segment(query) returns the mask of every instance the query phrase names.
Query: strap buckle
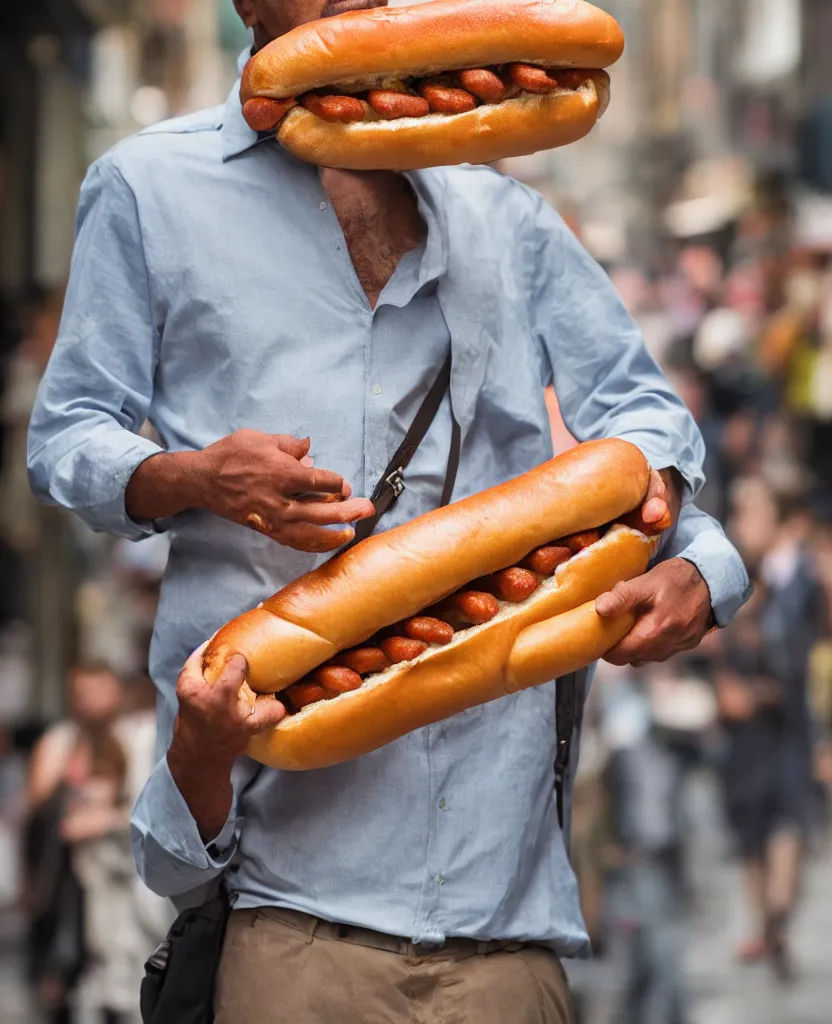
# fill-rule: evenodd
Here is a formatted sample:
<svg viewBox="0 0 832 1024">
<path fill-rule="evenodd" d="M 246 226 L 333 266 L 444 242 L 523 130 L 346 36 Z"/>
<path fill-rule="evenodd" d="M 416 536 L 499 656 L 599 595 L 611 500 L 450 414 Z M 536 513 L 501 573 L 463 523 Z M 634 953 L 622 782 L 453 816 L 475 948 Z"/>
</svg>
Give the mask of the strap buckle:
<svg viewBox="0 0 832 1024">
<path fill-rule="evenodd" d="M 403 470 L 400 466 L 392 472 L 385 478 L 385 482 L 391 489 L 393 493 L 393 497 L 397 499 L 405 489 L 405 485 L 403 479 Z"/>
</svg>

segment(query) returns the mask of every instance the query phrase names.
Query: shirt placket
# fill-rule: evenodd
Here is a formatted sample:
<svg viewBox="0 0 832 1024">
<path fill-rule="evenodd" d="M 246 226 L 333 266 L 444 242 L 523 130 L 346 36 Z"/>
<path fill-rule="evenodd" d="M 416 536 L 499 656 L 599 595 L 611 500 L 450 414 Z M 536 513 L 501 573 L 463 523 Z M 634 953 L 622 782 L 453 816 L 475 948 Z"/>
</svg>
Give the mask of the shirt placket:
<svg viewBox="0 0 832 1024">
<path fill-rule="evenodd" d="M 447 728 L 444 721 L 422 729 L 428 768 L 428 807 L 427 840 L 425 849 L 424 880 L 414 931 L 414 941 L 426 944 L 441 944 L 445 938 L 444 930 L 438 923 L 443 902 L 447 895 L 447 886 L 454 884 L 448 853 L 448 831 L 452 826 L 453 807 L 446 793 L 449 767 L 447 753 Z"/>
</svg>

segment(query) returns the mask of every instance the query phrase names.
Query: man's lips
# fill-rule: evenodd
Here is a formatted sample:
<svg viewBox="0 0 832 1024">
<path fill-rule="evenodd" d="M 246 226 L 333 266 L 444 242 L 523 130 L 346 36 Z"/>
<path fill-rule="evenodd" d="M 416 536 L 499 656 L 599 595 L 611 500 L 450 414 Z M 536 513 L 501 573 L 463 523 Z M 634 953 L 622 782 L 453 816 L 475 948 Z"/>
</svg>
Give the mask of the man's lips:
<svg viewBox="0 0 832 1024">
<path fill-rule="evenodd" d="M 358 10 L 364 10 L 387 6 L 387 0 L 328 0 L 322 16 L 324 17 L 335 16 L 349 11 Z"/>
</svg>

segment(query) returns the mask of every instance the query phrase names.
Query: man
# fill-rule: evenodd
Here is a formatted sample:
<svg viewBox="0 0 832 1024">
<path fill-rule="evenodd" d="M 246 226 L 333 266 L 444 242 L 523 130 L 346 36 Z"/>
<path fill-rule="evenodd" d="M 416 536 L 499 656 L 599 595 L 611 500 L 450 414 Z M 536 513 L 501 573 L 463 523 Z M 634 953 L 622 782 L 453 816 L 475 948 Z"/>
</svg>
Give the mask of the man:
<svg viewBox="0 0 832 1024">
<path fill-rule="evenodd" d="M 160 125 L 122 144 L 92 167 L 82 191 L 76 249 L 62 332 L 33 417 L 30 457 L 33 486 L 42 497 L 72 508 L 94 527 L 137 538 L 168 529 L 172 543 L 151 652 L 151 671 L 159 692 L 159 762 L 134 812 L 135 853 L 143 877 L 157 892 L 181 896 L 224 874 L 234 904 L 217 985 L 217 1022 L 406 1020 L 567 1021 L 571 1011 L 559 958 L 584 953 L 588 945 L 553 797 L 554 685 L 533 689 L 411 734 L 378 752 L 326 771 L 278 774 L 239 758 L 252 731 L 273 727 L 283 712 L 271 702 L 244 716 L 235 697 L 246 666 L 234 658 L 217 687 L 202 684 L 198 653 L 189 658 L 175 694 L 174 683 L 185 656 L 223 623 L 315 565 L 352 536 L 351 523 L 372 514 L 366 498 L 331 503 L 296 498 L 301 492 L 370 493 L 450 350 L 454 365 L 449 393 L 407 473 L 407 489 L 382 526 L 392 527 L 438 505 L 447 466 L 453 412 L 463 434 L 455 500 L 526 471 L 552 454 L 543 386 L 554 380 L 566 423 L 578 439 L 617 435 L 638 443 L 657 471 L 643 515 L 653 520 L 701 486 L 701 440 L 687 412 L 658 372 L 606 278 L 540 197 L 488 168 L 353 174 L 304 165 L 246 127 L 235 86 L 225 107 Z M 697 643 L 712 623 L 725 625 L 744 598 L 748 578 L 717 525 L 687 504 L 660 566 L 598 601 L 603 615 L 637 607 L 639 622 L 610 657 L 623 662 L 662 658 Z M 235 0 L 258 48 L 299 23 L 367 4 L 348 0 Z M 148 415 L 167 451 L 134 434 Z"/>
</svg>

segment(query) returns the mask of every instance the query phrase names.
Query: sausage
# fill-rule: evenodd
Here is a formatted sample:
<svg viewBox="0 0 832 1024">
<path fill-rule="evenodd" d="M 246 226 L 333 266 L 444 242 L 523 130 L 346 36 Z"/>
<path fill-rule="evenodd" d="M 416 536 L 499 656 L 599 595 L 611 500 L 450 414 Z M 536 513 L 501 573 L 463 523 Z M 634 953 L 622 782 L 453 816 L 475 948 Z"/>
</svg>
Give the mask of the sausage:
<svg viewBox="0 0 832 1024">
<path fill-rule="evenodd" d="M 569 560 L 572 556 L 572 551 L 564 545 L 546 545 L 535 550 L 520 563 L 522 567 L 544 576 L 551 576 L 559 565 Z"/>
<path fill-rule="evenodd" d="M 472 95 L 464 90 L 440 84 L 430 80 L 419 83 L 418 90 L 420 95 L 427 100 L 431 112 L 453 115 L 467 112 L 476 108 L 476 101 Z"/>
<path fill-rule="evenodd" d="M 437 618 L 426 616 L 418 616 L 404 621 L 403 630 L 408 639 L 443 645 L 448 643 L 453 639 L 454 633 L 453 627 L 448 623 Z"/>
<path fill-rule="evenodd" d="M 244 117 L 249 126 L 256 131 L 269 131 L 275 128 L 279 122 L 288 111 L 297 104 L 296 99 L 292 98 L 279 100 L 266 97 L 255 97 L 246 101 L 243 110 Z"/>
<path fill-rule="evenodd" d="M 382 650 L 393 664 L 413 660 L 428 649 L 428 644 L 423 641 L 402 637 L 391 637 L 381 642 Z"/>
<path fill-rule="evenodd" d="M 494 72 L 484 69 L 476 69 L 459 72 L 459 81 L 464 89 L 487 104 L 494 104 L 502 102 L 505 98 L 506 91 L 503 82 Z"/>
<path fill-rule="evenodd" d="M 367 98 L 370 107 L 385 119 L 396 119 L 406 117 L 422 117 L 429 113 L 430 108 L 427 100 L 420 96 L 415 96 L 405 92 L 383 89 L 376 89 L 368 91 Z"/>
<path fill-rule="evenodd" d="M 466 590 L 453 595 L 451 599 L 454 605 L 467 620 L 476 625 L 482 624 L 491 620 L 499 611 L 499 605 L 497 599 L 491 594 L 480 591 Z"/>
<path fill-rule="evenodd" d="M 545 69 L 531 65 L 515 63 L 508 65 L 508 73 L 510 81 L 524 91 L 537 94 L 546 94 L 560 88 L 559 80 L 550 76 Z"/>
<path fill-rule="evenodd" d="M 580 88 L 588 79 L 587 73 L 579 70 L 559 70 L 557 73 L 557 81 L 562 88 L 573 90 Z"/>
<path fill-rule="evenodd" d="M 325 121 L 340 123 L 349 123 L 363 120 L 366 112 L 365 104 L 358 98 L 352 96 L 334 95 L 326 95 L 322 96 L 314 93 L 308 93 L 301 97 L 300 102 L 306 109 Z"/>
<path fill-rule="evenodd" d="M 282 694 L 289 702 L 295 712 L 310 704 L 330 699 L 330 695 L 320 684 L 310 681 L 300 681 L 288 687 Z"/>
<path fill-rule="evenodd" d="M 333 664 L 348 668 L 362 676 L 383 670 L 389 667 L 390 663 L 383 651 L 377 647 L 362 647 L 343 652 L 333 659 Z"/>
<path fill-rule="evenodd" d="M 576 533 L 564 539 L 563 543 L 574 555 L 595 543 L 600 539 L 600 531 L 596 529 Z"/>
<path fill-rule="evenodd" d="M 332 665 L 324 665 L 313 671 L 310 676 L 311 680 L 323 687 L 329 695 L 334 696 L 360 688 L 362 684 L 361 675 L 349 668 Z"/>
<path fill-rule="evenodd" d="M 489 587 L 500 599 L 514 603 L 518 603 L 526 599 L 538 588 L 539 584 L 533 572 L 521 567 L 512 567 L 493 574 L 488 581 Z"/>
</svg>

